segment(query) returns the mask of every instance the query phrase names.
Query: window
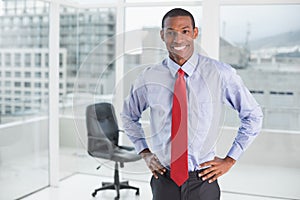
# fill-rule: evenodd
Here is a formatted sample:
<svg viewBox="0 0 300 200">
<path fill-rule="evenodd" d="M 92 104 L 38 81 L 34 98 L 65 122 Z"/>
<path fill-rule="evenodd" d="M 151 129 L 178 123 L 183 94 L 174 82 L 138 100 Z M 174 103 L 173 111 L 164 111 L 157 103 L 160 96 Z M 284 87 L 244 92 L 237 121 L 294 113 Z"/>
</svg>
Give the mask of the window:
<svg viewBox="0 0 300 200">
<path fill-rule="evenodd" d="M 25 91 L 24 94 L 26 96 L 31 96 L 31 92 L 29 91 Z M 26 99 L 26 101 L 31 101 L 27 99 Z"/>
<path fill-rule="evenodd" d="M 5 81 L 5 85 L 6 87 L 10 87 L 11 86 L 11 82 L 9 81 Z"/>
<path fill-rule="evenodd" d="M 31 76 L 31 72 L 25 72 L 25 78 L 30 78 Z"/>
<path fill-rule="evenodd" d="M 30 67 L 31 65 L 31 54 L 27 53 L 25 55 L 25 62 L 24 60 L 25 64 L 25 67 Z"/>
<path fill-rule="evenodd" d="M 15 112 L 20 112 L 22 109 L 20 106 L 15 106 Z"/>
<path fill-rule="evenodd" d="M 5 106 L 5 113 L 7 114 L 11 114 L 11 106 Z"/>
<path fill-rule="evenodd" d="M 11 55 L 12 54 L 8 53 L 3 54 L 5 55 L 4 59 L 5 57 L 5 61 L 3 62 L 5 62 L 5 66 L 8 67 L 12 66 L 11 65 Z"/>
<path fill-rule="evenodd" d="M 15 71 L 15 77 L 17 78 L 21 77 L 21 72 L 17 71 L 16 73 Z"/>
<path fill-rule="evenodd" d="M 41 72 L 35 72 L 35 78 L 41 78 Z"/>
<path fill-rule="evenodd" d="M 21 87 L 21 82 L 15 82 L 14 85 L 16 87 Z"/>
<path fill-rule="evenodd" d="M 48 52 L 49 26 L 49 21 L 42 22 L 38 19 L 42 16 L 49 17 L 49 2 L 37 0 L 0 0 L 0 70 L 2 74 L 0 81 L 0 93 L 1 98 L 0 107 L 0 142 L 1 155 L 0 174 L 4 173 L 4 176 L 0 175 L 0 182 L 5 184 L 6 188 L 1 187 L 0 192 L 0 199 L 16 199 L 45 187 L 49 184 L 49 161 L 48 157 L 49 151 L 47 144 L 49 136 L 48 133 L 48 122 L 40 119 L 34 119 L 32 124 L 25 121 L 30 121 L 38 115 L 48 116 L 48 105 L 46 102 L 35 104 L 31 102 L 33 92 L 40 89 L 31 88 L 34 80 L 34 72 L 40 71 L 44 73 L 46 70 L 39 70 L 42 68 L 33 68 L 40 63 L 39 56 L 35 57 L 35 54 L 40 54 L 43 52 Z M 30 176 L 22 176 L 24 169 L 28 169 L 26 173 L 30 174 Z M 17 143 L 11 141 L 12 138 L 17 138 Z M 4 143 L 5 153 L 1 151 Z M 26 163 L 19 158 L 26 158 Z M 42 35 L 44 40 L 40 47 Z M 18 169 L 13 166 L 23 166 Z M 30 177 L 39 177 L 36 179 L 30 179 Z M 7 123 L 9 129 L 4 128 Z M 40 10 L 41 3 L 44 9 Z M 45 88 L 42 92 L 48 92 Z M 43 173 L 40 172 L 43 167 Z M 15 177 L 20 174 L 19 178 Z M 35 146 L 40 148 L 34 148 Z"/>
<path fill-rule="evenodd" d="M 61 52 L 59 55 L 59 66 L 62 67 L 63 65 L 63 54 Z"/>
<path fill-rule="evenodd" d="M 300 70 L 299 72 L 300 58 L 300 52 L 299 47 L 294 46 L 299 44 L 300 25 L 296 19 L 300 19 L 300 5 L 263 5 L 259 6 L 221 6 L 220 25 L 220 60 L 232 65 L 237 71 L 258 102 L 262 107 L 264 111 L 264 128 L 271 129 L 294 130 L 300 130 L 300 105 L 299 101 L 300 95 L 299 84 Z M 237 118 L 232 122 L 226 121 L 225 124 L 231 126 L 237 126 L 239 123 Z M 236 114 L 229 110 L 226 118 L 233 119 Z M 280 119 L 280 113 L 283 115 Z"/>
<path fill-rule="evenodd" d="M 21 95 L 21 91 L 19 90 L 17 90 L 13 92 L 17 95 Z M 21 85 L 21 84 L 20 83 L 20 85 Z"/>
<path fill-rule="evenodd" d="M 14 57 L 15 65 L 14 63 L 15 67 L 20 67 L 21 65 L 21 54 L 19 53 L 15 53 Z"/>
<path fill-rule="evenodd" d="M 24 84 L 25 88 L 27 88 L 31 87 L 31 83 L 29 82 L 25 82 Z"/>
<path fill-rule="evenodd" d="M 41 83 L 34 83 L 34 87 L 37 88 L 41 88 Z"/>
<path fill-rule="evenodd" d="M 6 71 L 5 74 L 6 77 L 11 77 L 11 72 Z"/>
<path fill-rule="evenodd" d="M 47 52 L 45 55 L 45 66 L 48 67 L 49 67 L 49 54 Z"/>
<path fill-rule="evenodd" d="M 40 53 L 36 53 L 35 56 L 35 66 L 37 67 L 41 67 L 41 54 Z"/>
</svg>

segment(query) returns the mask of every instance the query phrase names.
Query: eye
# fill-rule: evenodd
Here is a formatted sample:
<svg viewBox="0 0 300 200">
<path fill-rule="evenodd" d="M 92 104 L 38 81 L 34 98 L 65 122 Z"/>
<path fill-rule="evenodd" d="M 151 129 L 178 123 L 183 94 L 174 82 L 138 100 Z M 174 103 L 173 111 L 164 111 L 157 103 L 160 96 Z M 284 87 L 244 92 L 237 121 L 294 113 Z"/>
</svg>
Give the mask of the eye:
<svg viewBox="0 0 300 200">
<path fill-rule="evenodd" d="M 189 30 L 183 30 L 183 34 L 188 34 L 189 32 Z"/>
<path fill-rule="evenodd" d="M 176 32 L 174 31 L 168 31 L 165 33 L 169 36 L 175 36 Z"/>
</svg>

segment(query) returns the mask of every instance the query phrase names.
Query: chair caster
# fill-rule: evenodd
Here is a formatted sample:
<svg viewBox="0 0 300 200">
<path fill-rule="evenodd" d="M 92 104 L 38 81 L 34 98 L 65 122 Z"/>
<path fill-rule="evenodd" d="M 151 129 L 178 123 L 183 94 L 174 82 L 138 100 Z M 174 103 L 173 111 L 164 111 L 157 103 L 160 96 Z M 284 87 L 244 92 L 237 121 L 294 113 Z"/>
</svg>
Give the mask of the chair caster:
<svg viewBox="0 0 300 200">
<path fill-rule="evenodd" d="M 97 193 L 95 191 L 94 193 L 93 191 L 92 196 L 95 197 Z"/>
<path fill-rule="evenodd" d="M 135 194 L 138 196 L 140 195 L 139 190 L 137 190 Z"/>
</svg>

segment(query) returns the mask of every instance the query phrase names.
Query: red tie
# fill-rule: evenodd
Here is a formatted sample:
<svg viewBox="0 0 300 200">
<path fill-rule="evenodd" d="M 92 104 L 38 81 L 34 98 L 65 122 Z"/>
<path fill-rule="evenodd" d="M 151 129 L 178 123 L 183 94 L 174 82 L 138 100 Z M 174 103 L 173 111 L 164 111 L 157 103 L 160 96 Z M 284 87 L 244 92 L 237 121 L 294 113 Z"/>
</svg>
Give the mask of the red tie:
<svg viewBox="0 0 300 200">
<path fill-rule="evenodd" d="M 187 143 L 188 145 L 187 136 L 188 131 L 187 126 L 188 115 L 187 117 L 187 102 L 186 87 L 186 83 L 184 77 L 184 72 L 181 68 L 178 71 L 178 77 L 175 83 L 173 100 L 172 115 L 171 141 L 171 170 L 170 175 L 174 182 L 180 187 L 188 178 L 188 171 L 187 150 Z"/>
</svg>

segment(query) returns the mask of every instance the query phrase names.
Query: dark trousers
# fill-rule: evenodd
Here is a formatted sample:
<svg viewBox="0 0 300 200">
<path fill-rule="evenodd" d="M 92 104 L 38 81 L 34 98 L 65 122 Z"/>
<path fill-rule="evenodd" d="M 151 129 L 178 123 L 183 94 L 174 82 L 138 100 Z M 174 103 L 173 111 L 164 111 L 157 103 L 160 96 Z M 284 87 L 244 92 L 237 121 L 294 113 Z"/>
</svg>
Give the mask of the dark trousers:
<svg viewBox="0 0 300 200">
<path fill-rule="evenodd" d="M 203 181 L 198 175 L 199 171 L 189 172 L 189 178 L 182 186 L 178 187 L 175 182 L 171 179 L 169 171 L 163 175 L 158 175 L 160 178 L 156 179 L 152 176 L 150 184 L 151 184 L 152 192 L 153 196 L 153 200 L 220 200 L 220 190 L 217 180 L 212 183 L 208 183 L 208 181 Z"/>
</svg>

